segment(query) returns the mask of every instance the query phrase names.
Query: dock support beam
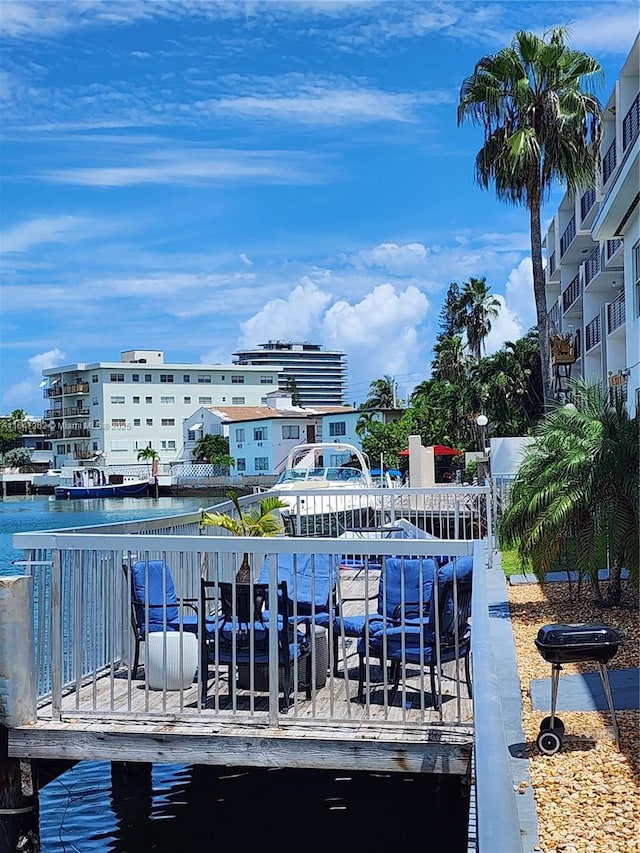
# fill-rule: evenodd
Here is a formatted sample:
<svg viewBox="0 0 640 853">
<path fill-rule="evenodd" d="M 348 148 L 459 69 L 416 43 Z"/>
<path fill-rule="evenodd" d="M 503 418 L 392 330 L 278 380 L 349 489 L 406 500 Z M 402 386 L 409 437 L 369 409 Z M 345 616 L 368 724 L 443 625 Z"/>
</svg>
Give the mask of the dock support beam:
<svg viewBox="0 0 640 853">
<path fill-rule="evenodd" d="M 0 577 L 0 849 L 23 853 L 36 853 L 40 849 L 38 817 L 38 785 L 33 775 L 30 761 L 12 758 L 8 754 L 8 728 L 34 722 L 36 718 L 36 699 L 33 600 L 33 579 L 28 576 Z"/>
</svg>

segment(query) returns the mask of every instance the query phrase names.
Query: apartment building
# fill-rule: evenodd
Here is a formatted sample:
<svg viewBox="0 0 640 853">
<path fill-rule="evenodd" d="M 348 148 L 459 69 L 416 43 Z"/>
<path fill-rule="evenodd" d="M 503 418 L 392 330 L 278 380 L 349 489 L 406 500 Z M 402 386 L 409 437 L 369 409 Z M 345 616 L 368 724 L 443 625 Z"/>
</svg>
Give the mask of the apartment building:
<svg viewBox="0 0 640 853">
<path fill-rule="evenodd" d="M 340 351 L 324 351 L 320 345 L 309 342 L 289 342 L 272 340 L 253 349 L 241 350 L 233 354 L 239 364 L 279 366 L 279 390 L 297 395 L 296 402 L 302 406 L 340 406 L 345 403 L 347 387 L 347 362 L 345 353 Z"/>
<path fill-rule="evenodd" d="M 278 368 L 269 366 L 165 363 L 163 350 L 131 350 L 122 353 L 120 362 L 77 363 L 43 370 L 45 380 L 44 396 L 48 406 L 43 415 L 49 421 L 55 467 L 75 465 L 85 460 L 97 460 L 106 465 L 136 464 L 139 450 L 150 446 L 157 451 L 163 464 L 184 459 L 183 421 L 201 406 L 254 406 L 264 404 L 269 391 L 277 387 Z"/>
<path fill-rule="evenodd" d="M 624 399 L 631 415 L 640 408 L 640 84 L 640 41 L 637 37 L 604 108 L 600 166 L 592 186 L 576 196 L 565 195 L 549 227 L 544 242 L 546 253 L 546 291 L 549 316 L 556 400 L 565 400 L 569 378 L 601 379 L 612 399 L 618 395 Z"/>
</svg>

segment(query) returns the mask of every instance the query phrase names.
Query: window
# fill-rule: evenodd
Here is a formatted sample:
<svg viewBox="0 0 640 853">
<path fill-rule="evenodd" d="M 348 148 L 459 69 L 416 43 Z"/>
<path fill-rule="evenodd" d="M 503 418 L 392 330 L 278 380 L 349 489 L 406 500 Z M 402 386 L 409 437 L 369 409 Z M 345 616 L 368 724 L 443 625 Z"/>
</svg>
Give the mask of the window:
<svg viewBox="0 0 640 853">
<path fill-rule="evenodd" d="M 254 441 L 263 441 L 267 440 L 267 427 L 260 427 L 258 428 L 254 428 L 253 433 L 253 437 Z"/>
<path fill-rule="evenodd" d="M 99 405 L 99 398 L 97 397 L 93 397 L 92 400 L 92 405 Z"/>
<path fill-rule="evenodd" d="M 133 396 L 132 399 L 132 403 L 135 404 L 140 404 L 140 399 L 142 399 L 138 396 Z"/>
<path fill-rule="evenodd" d="M 212 403 L 212 397 L 202 397 L 202 396 L 198 398 L 198 403 L 201 405 L 211 405 Z"/>
<path fill-rule="evenodd" d="M 191 397 L 189 396 L 185 396 L 183 399 L 184 404 L 191 404 Z"/>
<path fill-rule="evenodd" d="M 124 452 L 128 450 L 128 441 L 119 441 L 115 440 L 110 442 L 110 450 L 114 452 Z"/>
<path fill-rule="evenodd" d="M 175 426 L 175 419 L 173 418 L 162 418 L 161 421 L 161 426 L 166 427 L 171 427 Z"/>
<path fill-rule="evenodd" d="M 329 436 L 346 436 L 346 422 L 333 422 L 329 424 Z"/>
<path fill-rule="evenodd" d="M 145 397 L 145 404 L 152 404 L 153 400 L 154 399 L 150 396 L 146 396 L 148 397 Z"/>
<path fill-rule="evenodd" d="M 160 401 L 161 404 L 171 404 L 171 405 L 175 404 L 175 397 L 171 396 L 161 396 Z"/>
<path fill-rule="evenodd" d="M 234 384 L 244 384 L 245 382 L 245 376 L 243 375 L 235 374 L 237 375 L 232 374 L 231 377 L 231 383 Z"/>
<path fill-rule="evenodd" d="M 196 431 L 192 430 L 188 430 L 187 435 L 187 441 L 196 441 L 198 437 L 196 434 Z"/>
<path fill-rule="evenodd" d="M 274 380 L 273 376 L 260 376 L 260 384 L 273 384 Z"/>
<path fill-rule="evenodd" d="M 101 426 L 101 421 L 98 419 L 94 419 L 92 422 L 92 428 L 97 429 L 99 429 Z"/>
<path fill-rule="evenodd" d="M 56 447 L 56 453 L 59 455 L 64 455 L 65 453 L 65 445 L 59 445 L 57 446 Z"/>
<path fill-rule="evenodd" d="M 94 374 L 91 378 L 92 383 L 97 383 L 98 381 L 98 375 Z"/>
<path fill-rule="evenodd" d="M 300 439 L 300 429 L 299 425 L 282 425 L 282 439 Z"/>
<path fill-rule="evenodd" d="M 145 422 L 146 426 L 148 427 L 152 427 L 153 425 L 153 419 L 151 418 L 147 418 Z"/>
<path fill-rule="evenodd" d="M 113 418 L 111 421 L 111 429 L 126 429 L 126 418 Z"/>
<path fill-rule="evenodd" d="M 124 377 L 124 373 L 111 373 L 110 376 L 110 381 L 113 382 L 123 382 L 125 381 Z"/>
<path fill-rule="evenodd" d="M 137 383 L 140 381 L 140 375 L 136 373 L 133 373 L 131 379 L 132 382 Z"/>
<path fill-rule="evenodd" d="M 246 470 L 246 459 L 244 458 L 237 458 L 236 461 L 236 470 L 239 472 L 245 472 Z"/>
<path fill-rule="evenodd" d="M 133 426 L 136 427 L 140 427 L 141 425 L 141 419 L 137 418 L 133 420 Z"/>
<path fill-rule="evenodd" d="M 245 397 L 232 397 L 232 405 L 244 405 L 245 403 Z"/>
<path fill-rule="evenodd" d="M 190 383 L 191 379 L 190 375 L 188 374 L 184 375 L 183 376 L 183 383 L 188 384 Z"/>
<path fill-rule="evenodd" d="M 211 375 L 206 374 L 208 375 L 198 375 L 197 380 L 198 384 L 211 384 Z"/>
<path fill-rule="evenodd" d="M 175 450 L 176 448 L 176 444 L 175 440 L 168 440 L 167 444 L 167 448 L 170 450 Z"/>
<path fill-rule="evenodd" d="M 256 457 L 254 460 L 254 471 L 267 471 L 269 467 L 268 464 L 268 457 Z"/>
<path fill-rule="evenodd" d="M 175 377 L 171 374 L 160 374 L 160 382 L 163 383 L 173 383 Z"/>
<path fill-rule="evenodd" d="M 125 402 L 125 396 L 111 396 L 110 400 L 112 404 L 124 404 Z"/>
<path fill-rule="evenodd" d="M 235 439 L 237 443 L 243 443 L 245 440 L 245 429 L 243 428 L 236 428 L 235 433 Z"/>
<path fill-rule="evenodd" d="M 152 375 L 150 374 L 145 374 L 144 377 L 144 381 L 147 383 L 151 383 L 152 381 Z"/>
</svg>

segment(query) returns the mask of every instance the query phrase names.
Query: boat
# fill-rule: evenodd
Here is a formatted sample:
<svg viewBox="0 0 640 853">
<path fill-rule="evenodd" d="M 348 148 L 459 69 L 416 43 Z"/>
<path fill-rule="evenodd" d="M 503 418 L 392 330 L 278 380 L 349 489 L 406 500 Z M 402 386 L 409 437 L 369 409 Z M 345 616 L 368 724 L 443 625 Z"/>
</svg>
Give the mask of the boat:
<svg viewBox="0 0 640 853">
<path fill-rule="evenodd" d="M 71 500 L 116 497 L 144 497 L 150 494 L 150 479 L 114 473 L 109 473 L 106 469 L 98 467 L 83 467 L 81 468 L 61 468 L 58 484 L 54 488 L 55 498 Z"/>
<path fill-rule="evenodd" d="M 376 501 L 373 495 L 377 488 L 372 478 L 367 455 L 353 445 L 340 442 L 315 442 L 296 445 L 289 451 L 284 469 L 270 491 L 288 505 L 281 512 L 285 528 L 292 535 L 338 535 L 341 530 L 372 525 L 375 518 Z"/>
</svg>

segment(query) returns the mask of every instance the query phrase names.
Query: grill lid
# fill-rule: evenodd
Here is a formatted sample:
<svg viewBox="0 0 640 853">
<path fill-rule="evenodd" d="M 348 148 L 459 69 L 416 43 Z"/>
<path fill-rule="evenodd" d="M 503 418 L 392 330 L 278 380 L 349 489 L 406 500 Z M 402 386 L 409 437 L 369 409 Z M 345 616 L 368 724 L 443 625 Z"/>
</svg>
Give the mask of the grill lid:
<svg viewBox="0 0 640 853">
<path fill-rule="evenodd" d="M 582 647 L 601 647 L 611 645 L 618 645 L 622 642 L 624 635 L 620 630 L 598 623 L 581 623 L 577 624 L 565 623 L 556 623 L 543 626 L 539 629 L 535 645 L 541 648 L 584 646 Z"/>
</svg>

